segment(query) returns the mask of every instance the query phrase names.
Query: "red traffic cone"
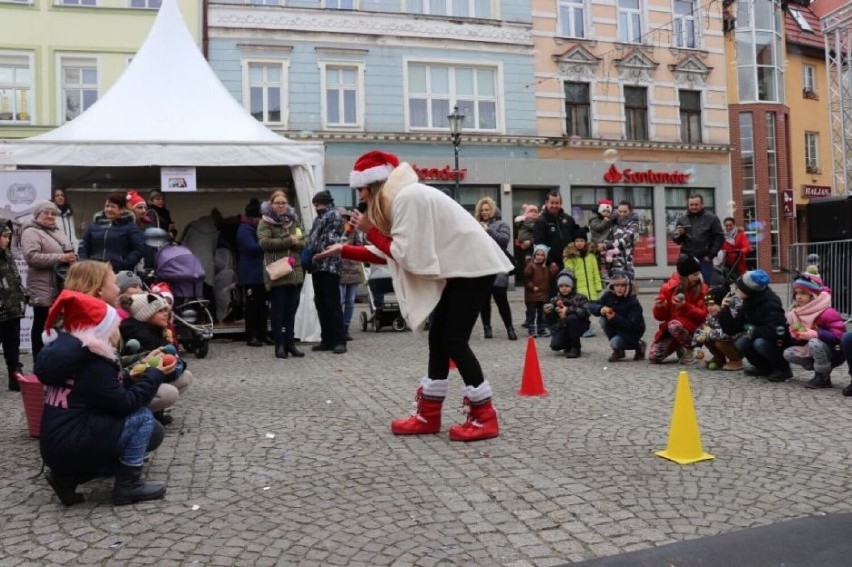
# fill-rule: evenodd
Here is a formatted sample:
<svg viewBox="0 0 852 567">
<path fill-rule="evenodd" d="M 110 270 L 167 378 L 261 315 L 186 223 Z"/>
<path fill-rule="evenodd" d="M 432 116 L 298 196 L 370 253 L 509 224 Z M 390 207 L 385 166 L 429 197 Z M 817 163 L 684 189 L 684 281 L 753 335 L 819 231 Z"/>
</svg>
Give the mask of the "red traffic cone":
<svg viewBox="0 0 852 567">
<path fill-rule="evenodd" d="M 528 340 L 523 372 L 521 387 L 517 392 L 518 395 L 525 396 L 545 396 L 549 395 L 544 386 L 535 344 L 534 337 L 530 336 Z"/>
<path fill-rule="evenodd" d="M 450 358 L 449 361 L 449 370 L 457 370 L 457 368 L 456 364 L 452 358 Z"/>
</svg>

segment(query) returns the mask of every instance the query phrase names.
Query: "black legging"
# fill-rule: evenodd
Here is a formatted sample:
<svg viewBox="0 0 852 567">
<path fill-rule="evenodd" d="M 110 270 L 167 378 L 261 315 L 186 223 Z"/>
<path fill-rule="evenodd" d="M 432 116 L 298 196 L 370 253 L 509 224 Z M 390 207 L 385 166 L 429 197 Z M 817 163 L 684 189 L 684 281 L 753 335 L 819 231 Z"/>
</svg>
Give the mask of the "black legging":
<svg viewBox="0 0 852 567">
<path fill-rule="evenodd" d="M 35 358 L 43 347 L 42 334 L 50 307 L 48 306 L 33 306 L 33 317 L 31 329 L 31 350 L 34 361 Z"/>
<path fill-rule="evenodd" d="M 267 293 L 263 284 L 256 285 L 244 285 L 244 316 L 246 340 L 250 340 L 254 338 L 262 341 L 267 339 L 268 320 L 267 297 Z"/>
<path fill-rule="evenodd" d="M 20 351 L 20 318 L 15 318 L 0 322 L 0 344 L 2 344 L 4 356 L 7 368 L 9 385 L 13 386 L 16 380 L 15 373 L 19 371 L 20 367 L 19 355 Z"/>
<path fill-rule="evenodd" d="M 490 291 L 490 297 L 493 297 L 494 301 L 497 306 L 500 316 L 507 330 L 512 327 L 512 322 L 511 311 L 507 297 L 507 288 L 497 287 L 492 287 Z M 481 310 L 481 318 L 484 326 L 491 327 L 491 302 L 489 297 L 484 303 Z"/>
<path fill-rule="evenodd" d="M 429 330 L 429 350 L 428 377 L 434 381 L 448 378 L 450 358 L 454 361 L 465 384 L 477 388 L 484 380 L 481 366 L 469 346 L 470 335 L 483 305 L 489 298 L 495 276 L 489 275 L 476 278 L 456 278 L 448 280 L 441 297 L 433 312 Z"/>
</svg>

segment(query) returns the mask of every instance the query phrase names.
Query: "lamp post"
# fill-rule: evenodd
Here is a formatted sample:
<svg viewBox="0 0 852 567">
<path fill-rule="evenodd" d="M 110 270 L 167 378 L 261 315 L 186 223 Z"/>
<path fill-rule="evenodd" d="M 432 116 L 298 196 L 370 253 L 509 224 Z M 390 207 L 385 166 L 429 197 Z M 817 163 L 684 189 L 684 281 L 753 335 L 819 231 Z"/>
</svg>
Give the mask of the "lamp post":
<svg viewBox="0 0 852 567">
<path fill-rule="evenodd" d="M 459 149 L 461 138 L 461 133 L 465 116 L 459 113 L 458 105 L 455 105 L 452 114 L 448 115 L 448 119 L 451 133 L 451 137 L 454 149 L 455 169 L 455 182 L 454 195 L 457 200 L 459 197 L 459 183 L 460 179 L 459 164 Z"/>
</svg>

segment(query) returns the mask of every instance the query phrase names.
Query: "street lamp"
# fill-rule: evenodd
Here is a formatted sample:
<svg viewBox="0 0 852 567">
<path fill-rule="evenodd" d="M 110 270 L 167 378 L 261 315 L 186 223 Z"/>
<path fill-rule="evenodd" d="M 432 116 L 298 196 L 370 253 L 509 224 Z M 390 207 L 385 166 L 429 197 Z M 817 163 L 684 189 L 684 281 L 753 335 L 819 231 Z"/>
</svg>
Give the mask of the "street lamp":
<svg viewBox="0 0 852 567">
<path fill-rule="evenodd" d="M 459 162 L 459 149 L 461 138 L 461 133 L 465 116 L 459 113 L 458 105 L 455 105 L 452 114 L 448 115 L 448 119 L 451 133 L 451 137 L 454 149 L 455 167 L 455 184 L 454 195 L 457 200 L 459 197 L 459 183 L 460 179 Z"/>
</svg>

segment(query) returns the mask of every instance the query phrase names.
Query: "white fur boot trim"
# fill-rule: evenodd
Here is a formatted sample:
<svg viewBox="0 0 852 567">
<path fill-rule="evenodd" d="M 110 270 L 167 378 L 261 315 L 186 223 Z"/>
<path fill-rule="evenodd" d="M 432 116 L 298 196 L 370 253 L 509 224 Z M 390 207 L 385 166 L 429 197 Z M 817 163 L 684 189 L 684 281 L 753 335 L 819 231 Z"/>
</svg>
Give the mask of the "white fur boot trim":
<svg viewBox="0 0 852 567">
<path fill-rule="evenodd" d="M 462 390 L 463 396 L 467 397 L 471 403 L 476 404 L 484 401 L 492 397 L 493 393 L 489 382 L 486 380 L 477 387 L 465 386 Z"/>
<path fill-rule="evenodd" d="M 448 390 L 448 380 L 433 380 L 425 376 L 421 379 L 420 386 L 422 389 L 422 394 L 428 398 L 433 399 L 443 399 L 447 396 Z"/>
</svg>

